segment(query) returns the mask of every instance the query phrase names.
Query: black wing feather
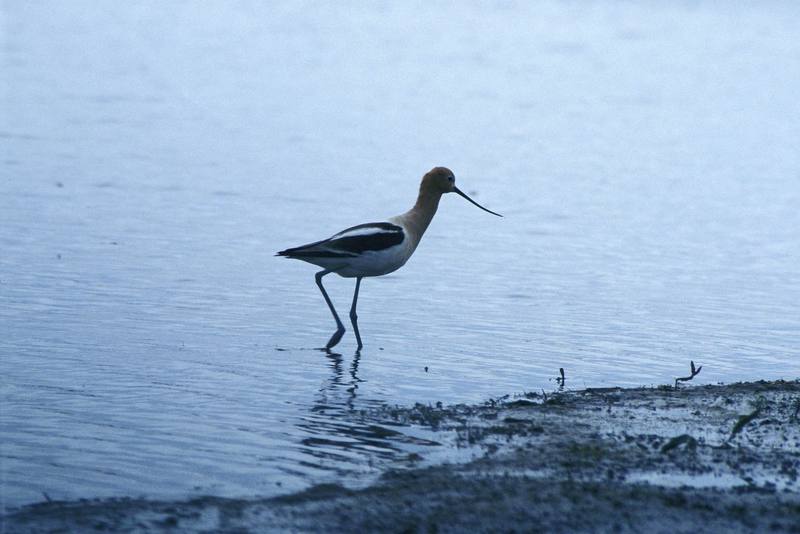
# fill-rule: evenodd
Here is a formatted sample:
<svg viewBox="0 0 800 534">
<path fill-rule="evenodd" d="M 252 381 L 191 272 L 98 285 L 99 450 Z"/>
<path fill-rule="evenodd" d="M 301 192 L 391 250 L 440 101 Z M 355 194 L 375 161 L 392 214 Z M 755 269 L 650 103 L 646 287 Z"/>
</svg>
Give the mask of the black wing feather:
<svg viewBox="0 0 800 534">
<path fill-rule="evenodd" d="M 340 258 L 353 257 L 364 252 L 382 250 L 401 243 L 404 239 L 404 233 L 402 227 L 389 223 L 381 222 L 363 224 L 351 227 L 328 239 L 280 251 L 277 255 L 297 258 L 308 257 L 323 257 Z M 350 236 L 336 237 L 349 232 L 366 228 L 379 229 L 378 233 Z"/>
</svg>

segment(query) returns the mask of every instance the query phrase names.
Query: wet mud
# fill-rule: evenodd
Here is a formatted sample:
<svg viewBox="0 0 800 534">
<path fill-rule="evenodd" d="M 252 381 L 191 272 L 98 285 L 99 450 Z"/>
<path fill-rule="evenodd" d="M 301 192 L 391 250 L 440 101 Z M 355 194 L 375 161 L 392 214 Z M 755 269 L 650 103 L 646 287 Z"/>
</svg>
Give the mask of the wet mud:
<svg viewBox="0 0 800 534">
<path fill-rule="evenodd" d="M 695 387 L 623 389 L 610 388 L 508 397 L 477 406 L 385 408 L 370 416 L 402 423 L 430 426 L 452 437 L 450 447 L 471 447 L 481 452 L 476 459 L 462 464 L 425 465 L 424 458 L 408 458 L 408 465 L 390 470 L 369 487 L 355 490 L 332 484 L 316 486 L 299 493 L 268 499 L 229 499 L 208 497 L 179 502 L 132 499 L 40 503 L 16 510 L 2 519 L 4 532 L 111 531 L 120 532 L 174 531 L 253 532 L 273 531 L 306 532 L 501 532 L 800 532 L 800 380 Z"/>
</svg>

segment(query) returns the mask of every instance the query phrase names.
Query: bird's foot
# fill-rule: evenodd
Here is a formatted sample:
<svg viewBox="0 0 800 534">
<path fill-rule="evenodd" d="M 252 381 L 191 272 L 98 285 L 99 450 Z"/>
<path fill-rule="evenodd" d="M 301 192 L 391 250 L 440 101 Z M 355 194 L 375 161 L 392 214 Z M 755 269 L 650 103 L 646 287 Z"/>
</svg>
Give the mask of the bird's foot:
<svg viewBox="0 0 800 534">
<path fill-rule="evenodd" d="M 331 337 L 325 347 L 326 351 L 330 349 L 339 343 L 345 332 L 345 328 L 339 328 Z"/>
</svg>

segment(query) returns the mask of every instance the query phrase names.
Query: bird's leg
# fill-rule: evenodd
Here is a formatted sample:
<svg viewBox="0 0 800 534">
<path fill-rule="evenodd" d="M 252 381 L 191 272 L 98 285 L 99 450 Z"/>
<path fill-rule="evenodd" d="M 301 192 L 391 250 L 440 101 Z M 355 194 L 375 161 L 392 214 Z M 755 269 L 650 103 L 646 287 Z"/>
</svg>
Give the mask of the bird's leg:
<svg viewBox="0 0 800 534">
<path fill-rule="evenodd" d="M 331 337 L 325 347 L 325 349 L 329 349 L 335 346 L 341 339 L 345 331 L 345 328 L 338 316 L 330 298 L 329 297 L 322 284 L 322 277 L 333 271 L 327 270 L 319 271 L 315 276 L 316 282 L 337 324 L 337 330 Z"/>
<path fill-rule="evenodd" d="M 360 350 L 363 346 L 360 335 L 357 323 L 357 316 L 356 309 L 359 289 L 362 277 L 358 277 L 356 283 L 352 304 L 350 312 L 350 317 L 351 321 L 357 341 L 358 345 L 357 350 Z"/>
</svg>

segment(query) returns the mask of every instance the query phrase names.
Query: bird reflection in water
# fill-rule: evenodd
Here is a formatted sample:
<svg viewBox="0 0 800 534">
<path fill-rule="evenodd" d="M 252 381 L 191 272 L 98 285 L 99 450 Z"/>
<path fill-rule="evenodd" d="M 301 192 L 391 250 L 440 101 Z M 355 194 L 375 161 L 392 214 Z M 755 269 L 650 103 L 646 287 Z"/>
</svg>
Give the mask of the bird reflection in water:
<svg viewBox="0 0 800 534">
<path fill-rule="evenodd" d="M 325 356 L 330 362 L 330 366 L 333 374 L 326 384 L 320 391 L 326 398 L 328 394 L 337 395 L 336 391 L 344 391 L 347 395 L 345 396 L 344 403 L 348 410 L 353 410 L 357 393 L 358 383 L 362 381 L 358 378 L 358 368 L 361 356 L 360 350 L 355 352 L 349 371 L 350 379 L 348 380 L 344 378 L 343 361 L 343 354 L 327 351 Z"/>
<path fill-rule="evenodd" d="M 359 375 L 360 352 L 355 353 L 348 367 L 342 353 L 328 352 L 326 356 L 331 373 L 318 392 L 317 398 L 309 410 L 309 414 L 301 419 L 297 425 L 301 438 L 301 452 L 311 457 L 302 464 L 307 468 L 332 472 L 341 477 L 361 472 L 374 466 L 376 462 L 391 462 L 406 458 L 410 453 L 420 451 L 423 446 L 440 445 L 435 442 L 408 435 L 404 425 L 389 418 L 385 410 L 386 404 L 383 400 L 366 398 L 359 394 L 359 386 L 365 382 Z"/>
</svg>

